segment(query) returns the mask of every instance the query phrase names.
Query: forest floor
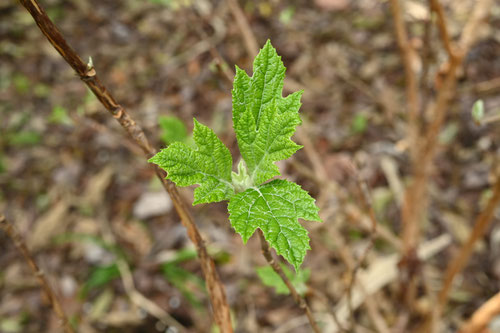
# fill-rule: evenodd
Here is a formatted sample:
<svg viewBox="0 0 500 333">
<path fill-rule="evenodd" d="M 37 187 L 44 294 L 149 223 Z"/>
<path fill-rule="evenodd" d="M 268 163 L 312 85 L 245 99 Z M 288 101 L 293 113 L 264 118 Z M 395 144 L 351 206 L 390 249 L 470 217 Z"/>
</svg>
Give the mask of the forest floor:
<svg viewBox="0 0 500 333">
<path fill-rule="evenodd" d="M 279 163 L 282 176 L 301 184 L 316 199 L 324 223 L 302 222 L 310 233 L 312 250 L 308 251 L 298 283 L 326 333 L 335 314 L 349 332 L 408 332 L 433 309 L 433 296 L 441 288 L 445 267 L 472 230 L 473 221 L 483 208 L 500 163 L 500 121 L 479 125 L 470 117 L 473 102 L 483 99 L 487 116 L 500 114 L 500 2 L 494 3 L 487 28 L 482 28 L 459 73 L 457 91 L 438 141 L 439 148 L 429 185 L 429 205 L 419 244 L 425 253 L 419 270 L 420 280 L 414 312 L 408 315 L 401 307 L 398 261 L 401 253 L 401 207 L 404 189 L 412 174 L 408 150 L 404 71 L 388 2 L 368 0 L 238 1 L 260 46 L 270 39 L 288 68 L 284 94 L 303 89 L 302 121 L 294 140 L 305 146 L 290 159 Z M 166 193 L 136 146 L 41 34 L 30 15 L 16 1 L 0 2 L 0 209 L 17 227 L 60 298 L 64 308 L 78 332 L 166 332 L 158 320 L 137 308 L 125 291 L 116 262 L 120 258 L 129 263 L 137 290 L 169 313 L 190 332 L 214 332 L 209 303 L 196 253 Z M 231 118 L 231 83 L 218 69 L 215 49 L 231 71 L 236 64 L 251 74 L 253 58 L 226 1 L 188 0 L 109 1 L 45 0 L 40 2 L 85 62 L 90 56 L 101 79 L 144 129 L 157 148 L 165 147 L 164 132 L 158 121 L 161 116 L 178 117 L 191 133 L 193 117 L 213 128 L 235 157 L 239 155 Z M 263 284 L 255 269 L 266 265 L 256 236 L 245 245 L 229 224 L 226 203 L 191 206 L 195 220 L 215 261 L 227 293 L 237 332 L 309 332 L 306 319 L 291 297 Z M 7 237 L 0 232 L 0 333 L 58 332 L 62 329 L 25 262 Z M 474 311 L 500 289 L 500 229 L 498 208 L 495 221 L 455 283 L 446 310 L 440 320 L 439 332 L 455 332 Z M 445 54 L 426 1 L 403 1 L 412 44 L 419 54 L 414 63 L 418 72 L 429 71 L 421 86 L 427 99 L 433 98 Z M 451 37 L 457 39 L 468 17 L 474 0 L 443 1 Z M 377 235 L 372 235 L 369 216 L 360 195 L 359 184 L 367 187 L 378 225 Z M 351 285 L 351 275 L 358 265 L 357 280 L 369 293 Z M 193 187 L 179 189 L 186 202 L 192 202 Z M 183 129 L 176 124 L 181 139 Z"/>
</svg>

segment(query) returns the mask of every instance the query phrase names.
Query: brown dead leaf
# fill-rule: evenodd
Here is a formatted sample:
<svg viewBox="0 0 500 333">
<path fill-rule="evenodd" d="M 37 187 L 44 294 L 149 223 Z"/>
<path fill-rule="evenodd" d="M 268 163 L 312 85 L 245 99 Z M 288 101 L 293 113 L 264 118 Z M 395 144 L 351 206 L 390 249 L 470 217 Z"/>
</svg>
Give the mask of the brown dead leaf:
<svg viewBox="0 0 500 333">
<path fill-rule="evenodd" d="M 39 284 L 36 278 L 31 274 L 27 274 L 29 270 L 25 263 L 16 262 L 3 269 L 3 287 L 7 290 L 13 291 L 14 290 L 27 288 L 38 287 Z"/>
<path fill-rule="evenodd" d="M 134 249 L 140 256 L 144 256 L 150 253 L 153 243 L 151 237 L 146 228 L 139 223 L 134 221 L 130 221 L 128 222 L 119 222 L 114 224 L 115 234 L 127 242 L 131 244 Z"/>
<path fill-rule="evenodd" d="M 143 320 L 143 316 L 138 309 L 129 309 L 131 310 L 119 311 L 120 310 L 115 311 L 111 311 L 99 318 L 98 322 L 104 325 L 114 327 L 119 327 L 136 326 L 140 324 Z"/>
<path fill-rule="evenodd" d="M 351 1 L 345 0 L 315 0 L 315 4 L 319 7 L 327 10 L 336 11 L 345 9 L 349 6 L 350 2 Z"/>
<path fill-rule="evenodd" d="M 111 181 L 114 172 L 112 166 L 107 166 L 89 180 L 82 198 L 82 201 L 91 206 L 94 206 L 100 203 L 102 203 L 105 195 L 105 190 L 109 185 Z"/>
<path fill-rule="evenodd" d="M 34 251 L 38 250 L 50 244 L 53 238 L 59 234 L 64 233 L 70 221 L 68 214 L 69 205 L 65 200 L 61 200 L 52 207 L 41 217 L 36 221 L 34 226 L 27 239 L 27 244 L 30 249 Z"/>
</svg>

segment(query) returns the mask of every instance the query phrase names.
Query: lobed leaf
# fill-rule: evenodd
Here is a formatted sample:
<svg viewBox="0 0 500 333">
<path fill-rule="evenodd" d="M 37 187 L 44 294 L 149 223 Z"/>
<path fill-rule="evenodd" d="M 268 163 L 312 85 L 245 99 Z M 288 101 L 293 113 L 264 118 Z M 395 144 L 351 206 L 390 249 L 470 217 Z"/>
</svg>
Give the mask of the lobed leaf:
<svg viewBox="0 0 500 333">
<path fill-rule="evenodd" d="M 253 183 L 258 185 L 275 176 L 280 174 L 278 169 L 274 162 L 288 158 L 301 147 L 290 139 L 296 128 L 301 122 L 298 112 L 301 105 L 300 99 L 302 91 L 296 92 L 283 99 L 282 92 L 285 73 L 285 67 L 269 40 L 254 61 L 254 75 L 250 78 L 244 71 L 237 67 L 232 94 L 233 98 L 233 122 L 241 154 L 246 164 Z"/>
<path fill-rule="evenodd" d="M 227 200 L 234 195 L 234 188 L 231 182 L 232 159 L 229 151 L 211 129 L 201 124 L 194 118 L 194 129 L 193 134 L 197 150 L 193 149 L 184 143 L 178 142 L 173 143 L 167 148 L 162 150 L 148 161 L 156 164 L 167 172 L 167 178 L 173 181 L 179 186 L 188 186 L 196 184 L 201 185 L 194 191 L 194 200 L 193 205 L 201 203 L 217 202 Z"/>
<path fill-rule="evenodd" d="M 238 173 L 232 172 L 232 160 L 229 151 L 211 130 L 194 120 L 194 138 L 197 149 L 195 150 L 183 143 L 175 142 L 149 160 L 167 171 L 167 177 L 179 186 L 200 185 L 194 192 L 194 204 L 229 200 L 228 208 L 232 225 L 246 243 L 258 227 L 272 247 L 298 270 L 310 246 L 307 231 L 298 221 L 299 218 L 312 221 L 320 221 L 314 199 L 298 185 L 284 180 L 276 180 L 263 184 L 271 178 L 280 174 L 275 162 L 288 158 L 301 147 L 290 139 L 301 122 L 298 112 L 301 105 L 302 90 L 283 98 L 282 93 L 286 68 L 268 40 L 266 44 L 260 51 L 253 64 L 253 76 L 249 77 L 244 70 L 237 67 L 232 93 L 233 109 L 233 124 L 243 161 L 238 164 Z"/>
<path fill-rule="evenodd" d="M 315 201 L 312 197 L 297 184 L 283 180 L 278 179 L 257 187 L 252 187 L 232 197 L 228 206 L 231 224 L 242 237 L 245 244 L 257 228 L 261 229 L 266 239 L 275 250 L 294 266 L 297 270 L 303 261 L 307 250 L 310 249 L 307 230 L 298 222 L 299 218 L 312 221 L 321 221 Z"/>
</svg>

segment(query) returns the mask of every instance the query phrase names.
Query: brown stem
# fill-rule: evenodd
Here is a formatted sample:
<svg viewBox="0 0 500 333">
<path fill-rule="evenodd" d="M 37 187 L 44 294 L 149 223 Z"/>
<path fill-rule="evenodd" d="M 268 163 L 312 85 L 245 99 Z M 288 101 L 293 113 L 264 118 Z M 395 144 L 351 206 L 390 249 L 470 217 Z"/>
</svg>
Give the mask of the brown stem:
<svg viewBox="0 0 500 333">
<path fill-rule="evenodd" d="M 237 0 L 227 0 L 227 2 L 231 12 L 235 19 L 238 27 L 243 37 L 243 38 L 247 52 L 252 58 L 258 54 L 259 50 L 258 43 L 246 18 L 244 13 L 238 4 Z"/>
<path fill-rule="evenodd" d="M 371 202 L 371 197 L 369 193 L 368 187 L 366 183 L 360 179 L 358 169 L 353 165 L 355 173 L 356 181 L 358 189 L 360 202 L 363 208 L 369 217 L 371 222 L 371 230 L 369 236 L 368 245 L 363 252 L 361 256 L 354 267 L 351 274 L 347 291 L 347 297 L 349 309 L 351 320 L 351 326 L 354 322 L 354 310 L 352 304 L 352 291 L 354 287 L 356 280 L 356 276 L 363 263 L 365 262 L 367 258 L 369 253 L 373 248 L 377 231 L 377 226 L 378 224 L 373 206 Z"/>
<path fill-rule="evenodd" d="M 282 269 L 278 262 L 274 259 L 271 253 L 269 245 L 266 240 L 262 231 L 258 228 L 259 239 L 260 237 L 261 249 L 263 254 L 268 263 L 273 269 L 281 278 L 286 285 L 290 292 L 294 300 L 305 313 L 314 332 L 319 333 L 321 332 L 305 299 L 297 292 L 295 288 L 291 282 L 285 274 Z"/>
<path fill-rule="evenodd" d="M 414 146 L 419 148 L 415 149 L 413 163 L 413 181 L 406 189 L 402 208 L 403 240 L 405 248 L 402 266 L 406 267 L 408 288 L 406 294 L 408 303 L 412 303 L 415 287 L 415 275 L 419 264 L 414 260 L 420 232 L 420 226 L 426 214 L 428 201 L 427 188 L 431 174 L 432 162 L 436 154 L 438 145 L 438 137 L 449 109 L 450 102 L 455 94 L 457 78 L 457 72 L 463 61 L 465 55 L 476 39 L 479 24 L 486 16 L 492 0 L 481 0 L 476 2 L 474 10 L 463 30 L 458 49 L 454 50 L 447 33 L 446 24 L 442 10 L 438 3 L 434 1 L 433 8 L 440 11 L 438 15 L 438 23 L 443 41 L 450 49 L 448 62 L 444 80 L 439 88 L 435 104 L 431 105 L 429 113 L 433 116 L 427 129 L 423 131 L 420 140 L 423 144 Z M 399 43 L 406 57 L 408 45 L 407 37 L 405 37 L 404 26 L 398 0 L 391 0 L 393 7 L 393 15 L 396 22 L 396 31 Z M 409 95 L 408 102 L 410 103 Z"/>
<path fill-rule="evenodd" d="M 457 57 L 455 47 L 452 42 L 449 35 L 447 26 L 444 14 L 444 10 L 438 0 L 430 0 L 430 6 L 432 10 L 437 14 L 438 22 L 438 28 L 440 33 L 441 39 L 450 59 Z"/>
<path fill-rule="evenodd" d="M 442 313 L 442 311 L 447 302 L 449 291 L 450 291 L 455 277 L 465 266 L 469 260 L 475 245 L 478 240 L 483 237 L 493 218 L 496 209 L 500 203 L 500 175 L 498 175 L 496 182 L 493 188 L 493 194 L 489 200 L 485 209 L 476 219 L 473 229 L 469 237 L 453 260 L 449 264 L 446 271 L 443 286 L 438 296 L 438 314 Z"/>
<path fill-rule="evenodd" d="M 488 324 L 492 321 L 494 317 L 500 314 L 500 292 L 491 298 L 478 309 L 474 313 L 467 323 L 461 328 L 460 333 L 474 333 L 489 332 L 486 331 Z"/>
<path fill-rule="evenodd" d="M 418 151 L 417 144 L 420 133 L 418 83 L 417 77 L 412 65 L 416 56 L 415 51 L 410 43 L 399 0 L 390 0 L 390 2 L 395 29 L 397 42 L 402 56 L 404 66 L 406 83 L 406 96 L 409 114 L 408 115 L 408 135 L 407 139 L 410 150 L 411 161 L 415 166 L 417 159 Z M 407 305 L 411 307 L 413 301 L 414 289 L 413 275 L 415 264 L 415 251 L 419 237 L 419 219 L 415 218 L 405 219 L 405 205 L 403 202 L 403 220 L 402 237 L 403 243 L 403 267 L 406 271 L 403 281 L 405 292 L 405 297 Z M 405 198 L 404 202 L 408 202 L 409 198 Z"/>
<path fill-rule="evenodd" d="M 86 84 L 102 104 L 120 124 L 134 141 L 141 147 L 147 157 L 155 155 L 155 149 L 151 146 L 142 129 L 129 115 L 126 111 L 114 98 L 98 78 L 96 71 L 91 63 L 85 64 L 63 37 L 61 33 L 47 15 L 44 10 L 36 0 L 19 0 L 31 15 L 42 32 L 53 46 Z M 233 332 L 228 305 L 224 288 L 215 267 L 213 260 L 208 254 L 202 238 L 189 211 L 180 196 L 174 184 L 170 181 L 165 179 L 164 171 L 155 166 L 156 174 L 169 194 L 180 217 L 182 223 L 187 230 L 188 236 L 195 245 L 201 265 L 214 313 L 214 318 L 222 333 Z"/>
<path fill-rule="evenodd" d="M 411 148 L 410 152 L 413 160 L 416 158 L 416 153 L 415 148 L 420 131 L 418 115 L 419 109 L 418 84 L 417 77 L 412 65 L 416 56 L 416 54 L 410 42 L 403 17 L 402 10 L 400 6 L 399 0 L 390 0 L 391 7 L 395 28 L 397 41 L 402 57 L 404 66 L 406 83 L 406 95 L 409 113 L 408 124 L 408 143 Z"/>
<path fill-rule="evenodd" d="M 44 274 L 39 268 L 21 236 L 17 230 L 4 216 L 0 214 L 0 229 L 2 229 L 13 242 L 17 249 L 22 255 L 34 274 L 46 295 L 57 317 L 59 318 L 66 333 L 74 333 L 74 331 L 70 324 L 66 315 L 55 293 L 50 286 Z"/>
</svg>

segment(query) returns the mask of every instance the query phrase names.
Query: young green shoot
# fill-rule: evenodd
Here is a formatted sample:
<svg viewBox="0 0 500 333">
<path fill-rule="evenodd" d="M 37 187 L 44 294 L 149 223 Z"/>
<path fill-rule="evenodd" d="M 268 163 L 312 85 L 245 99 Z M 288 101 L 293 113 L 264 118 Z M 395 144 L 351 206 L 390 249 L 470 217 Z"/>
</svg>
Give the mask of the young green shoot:
<svg viewBox="0 0 500 333">
<path fill-rule="evenodd" d="M 200 185 L 195 189 L 193 205 L 227 200 L 231 224 L 246 243 L 259 227 L 262 231 L 266 240 L 274 249 L 298 270 L 310 248 L 308 232 L 298 221 L 299 218 L 311 221 L 321 221 L 315 201 L 308 193 L 295 183 L 280 179 L 269 180 L 281 174 L 275 162 L 286 159 L 293 155 L 301 147 L 290 139 L 301 122 L 298 112 L 301 105 L 302 90 L 282 98 L 282 92 L 286 69 L 273 46 L 268 40 L 254 60 L 252 78 L 245 71 L 237 67 L 232 93 L 233 111 L 233 124 L 242 158 L 237 165 L 237 172 L 232 172 L 233 160 L 228 149 L 211 129 L 194 120 L 193 134 L 196 150 L 182 142 L 175 142 L 155 155 L 149 161 L 156 164 L 167 172 L 167 177 L 179 186 Z"/>
</svg>

